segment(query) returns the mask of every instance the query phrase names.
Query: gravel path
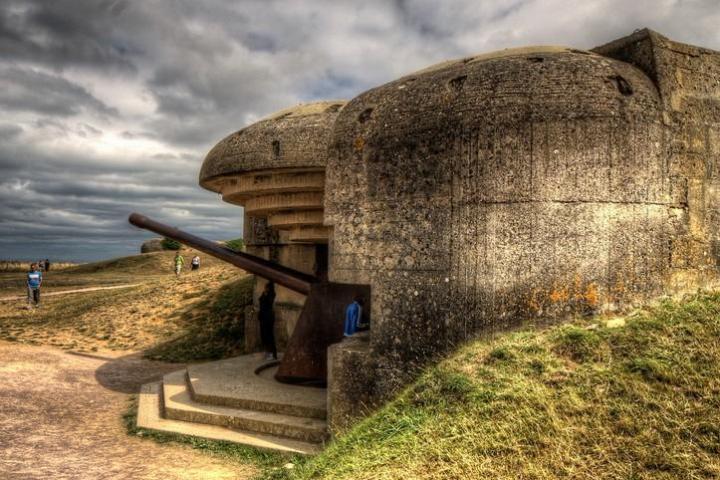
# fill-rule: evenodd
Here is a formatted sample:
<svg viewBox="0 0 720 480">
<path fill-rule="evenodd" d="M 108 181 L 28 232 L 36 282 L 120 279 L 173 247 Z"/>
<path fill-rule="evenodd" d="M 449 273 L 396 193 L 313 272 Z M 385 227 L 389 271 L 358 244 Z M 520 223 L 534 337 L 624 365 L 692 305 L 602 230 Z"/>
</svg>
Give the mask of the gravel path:
<svg viewBox="0 0 720 480">
<path fill-rule="evenodd" d="M 128 407 L 128 393 L 138 392 L 140 384 L 159 378 L 162 374 L 180 368 L 177 364 L 166 364 L 144 360 L 137 354 L 100 353 L 74 354 L 48 347 L 29 346 L 0 341 L 0 477 L 4 480 L 65 479 L 243 479 L 252 477 L 253 468 L 226 464 L 182 445 L 160 444 L 127 435 L 121 417 Z"/>
</svg>

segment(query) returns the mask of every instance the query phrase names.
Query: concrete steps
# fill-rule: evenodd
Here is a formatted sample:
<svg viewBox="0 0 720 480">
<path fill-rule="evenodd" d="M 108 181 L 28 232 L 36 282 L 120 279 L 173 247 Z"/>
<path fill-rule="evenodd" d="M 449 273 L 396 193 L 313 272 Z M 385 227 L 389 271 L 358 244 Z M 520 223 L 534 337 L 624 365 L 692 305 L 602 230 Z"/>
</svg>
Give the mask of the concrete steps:
<svg viewBox="0 0 720 480">
<path fill-rule="evenodd" d="M 263 449 L 306 454 L 318 453 L 327 439 L 326 408 L 325 389 L 283 384 L 275 381 L 273 376 L 277 366 L 262 363 L 262 356 L 247 355 L 230 359 L 193 366 L 164 375 L 162 382 L 144 385 L 141 393 L 137 423 L 139 427 L 239 443 Z"/>
<path fill-rule="evenodd" d="M 163 395 L 166 418 L 233 428 L 284 437 L 309 442 L 321 443 L 325 440 L 327 428 L 325 421 L 321 419 L 296 416 L 279 413 L 237 408 L 198 402 L 193 399 L 188 386 L 186 371 L 179 371 L 166 375 L 163 379 Z"/>
<path fill-rule="evenodd" d="M 302 417 L 316 418 L 324 421 L 327 413 L 326 389 L 283 384 L 276 382 L 273 377 L 277 367 L 262 363 L 256 356 L 247 355 L 209 363 L 187 366 L 189 386 L 193 400 L 202 403 Z M 242 374 L 238 372 L 254 372 L 254 374 Z"/>
<path fill-rule="evenodd" d="M 237 443 L 254 447 L 259 449 L 307 455 L 319 453 L 322 448 L 321 444 L 305 442 L 251 432 L 245 432 L 223 427 L 188 422 L 163 418 L 162 413 L 163 408 L 161 391 L 163 383 L 157 382 L 143 385 L 140 392 L 138 409 L 137 426 L 143 428 L 158 431 Z"/>
</svg>

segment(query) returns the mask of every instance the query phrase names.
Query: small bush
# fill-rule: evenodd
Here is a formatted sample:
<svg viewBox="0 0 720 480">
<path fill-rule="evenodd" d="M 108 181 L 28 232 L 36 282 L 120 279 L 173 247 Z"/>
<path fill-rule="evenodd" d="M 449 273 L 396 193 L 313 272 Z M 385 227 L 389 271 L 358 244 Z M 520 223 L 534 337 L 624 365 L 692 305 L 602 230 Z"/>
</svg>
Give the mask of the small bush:
<svg viewBox="0 0 720 480">
<path fill-rule="evenodd" d="M 490 351 L 488 355 L 488 362 L 501 361 L 509 361 L 515 358 L 514 354 L 506 347 L 499 347 Z"/>
<path fill-rule="evenodd" d="M 241 252 L 244 251 L 245 247 L 244 240 L 243 238 L 239 238 L 235 239 L 229 240 L 225 242 L 225 246 L 235 251 Z"/>
<path fill-rule="evenodd" d="M 181 245 L 178 241 L 165 237 L 162 241 L 162 246 L 164 250 L 180 250 L 181 246 Z"/>
</svg>

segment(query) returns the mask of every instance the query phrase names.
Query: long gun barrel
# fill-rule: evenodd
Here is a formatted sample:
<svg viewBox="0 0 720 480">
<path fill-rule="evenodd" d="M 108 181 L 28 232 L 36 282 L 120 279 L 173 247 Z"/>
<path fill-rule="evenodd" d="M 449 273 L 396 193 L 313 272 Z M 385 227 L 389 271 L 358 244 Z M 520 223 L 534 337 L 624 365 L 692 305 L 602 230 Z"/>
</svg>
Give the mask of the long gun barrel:
<svg viewBox="0 0 720 480">
<path fill-rule="evenodd" d="M 321 282 L 318 278 L 255 256 L 234 251 L 220 245 L 158 222 L 137 213 L 129 215 L 129 222 L 136 226 L 170 238 L 271 281 L 308 296 L 287 345 L 286 350 L 275 377 L 278 381 L 292 383 L 325 384 L 327 379 L 327 349 L 329 345 L 341 341 L 343 337 L 343 323 L 346 306 L 358 297 L 366 301 L 362 309 L 364 324 L 369 321 L 371 291 L 369 285 L 347 284 L 332 282 Z"/>
<path fill-rule="evenodd" d="M 130 223 L 140 228 L 152 231 L 165 237 L 170 238 L 250 272 L 305 295 L 310 293 L 312 285 L 319 282 L 316 277 L 269 261 L 259 257 L 235 251 L 178 229 L 168 226 L 137 213 L 132 213 L 128 219 Z"/>
</svg>

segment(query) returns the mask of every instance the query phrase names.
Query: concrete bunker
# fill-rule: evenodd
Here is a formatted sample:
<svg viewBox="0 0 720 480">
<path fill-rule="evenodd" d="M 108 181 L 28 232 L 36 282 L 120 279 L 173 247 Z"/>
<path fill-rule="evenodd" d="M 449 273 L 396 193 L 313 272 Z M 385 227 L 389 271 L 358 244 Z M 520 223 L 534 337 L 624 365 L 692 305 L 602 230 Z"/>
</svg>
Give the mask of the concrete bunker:
<svg viewBox="0 0 720 480">
<path fill-rule="evenodd" d="M 349 102 L 316 103 L 289 109 L 229 136 L 210 151 L 200 172 L 201 185 L 244 207 L 248 253 L 318 278 L 326 255 L 328 284 L 366 285 L 370 290 L 372 327 L 369 334 L 335 343 L 327 350 L 327 419 L 331 432 L 346 427 L 363 409 L 379 405 L 430 361 L 464 341 L 488 331 L 510 328 L 525 320 L 555 322 L 571 316 L 622 310 L 661 295 L 687 291 L 716 282 L 720 260 L 719 176 L 720 145 L 720 53 L 672 41 L 652 31 L 644 30 L 589 51 L 560 47 L 514 49 L 441 63 L 362 93 Z M 284 319 L 286 331 L 292 332 L 303 297 L 286 291 Z"/>
</svg>

